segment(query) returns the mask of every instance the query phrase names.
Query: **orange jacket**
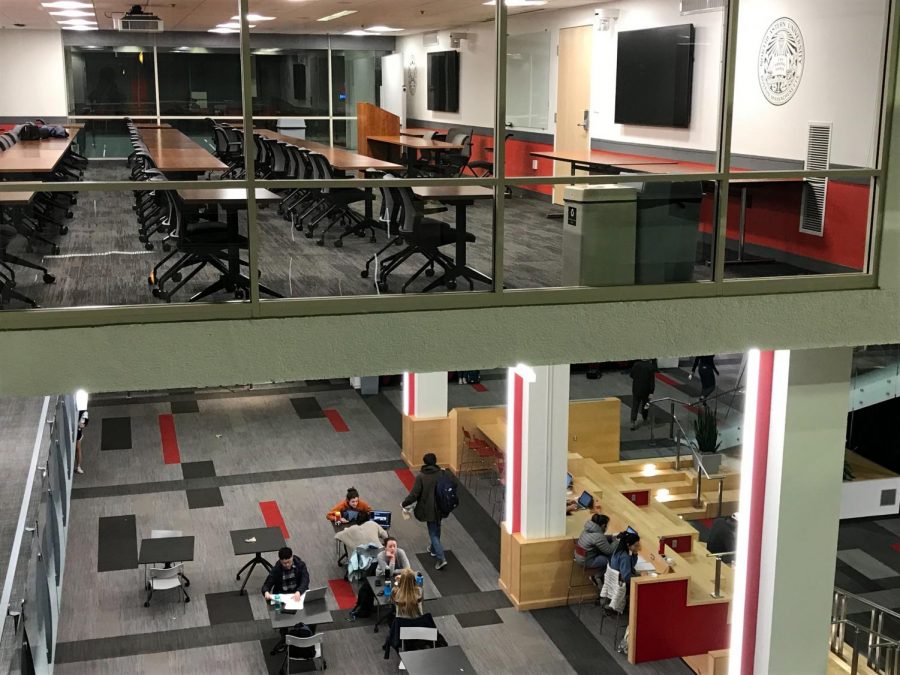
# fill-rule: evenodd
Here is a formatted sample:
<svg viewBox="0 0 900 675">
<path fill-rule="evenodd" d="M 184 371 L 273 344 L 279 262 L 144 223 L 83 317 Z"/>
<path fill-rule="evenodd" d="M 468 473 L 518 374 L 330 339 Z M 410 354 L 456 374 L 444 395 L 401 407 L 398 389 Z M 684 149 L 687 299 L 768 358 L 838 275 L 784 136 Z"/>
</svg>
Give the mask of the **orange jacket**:
<svg viewBox="0 0 900 675">
<path fill-rule="evenodd" d="M 351 507 L 346 499 L 343 500 L 330 509 L 330 511 L 326 514 L 326 518 L 334 523 L 340 519 L 336 516 L 336 512 L 343 512 L 347 510 L 366 511 L 372 512 L 372 508 L 365 501 L 360 498 L 357 507 L 354 509 Z"/>
</svg>

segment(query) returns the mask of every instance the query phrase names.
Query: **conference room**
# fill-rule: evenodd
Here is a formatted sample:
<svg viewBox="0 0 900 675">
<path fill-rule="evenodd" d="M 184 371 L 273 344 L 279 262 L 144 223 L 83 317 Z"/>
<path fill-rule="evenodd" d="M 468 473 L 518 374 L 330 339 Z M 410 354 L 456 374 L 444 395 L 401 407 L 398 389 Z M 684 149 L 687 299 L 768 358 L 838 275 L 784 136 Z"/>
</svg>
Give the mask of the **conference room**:
<svg viewBox="0 0 900 675">
<path fill-rule="evenodd" d="M 503 8 L 484 2 L 248 2 L 243 45 L 239 3 L 226 0 L 143 6 L 140 13 L 108 0 L 92 3 L 12 0 L 2 9 L 0 48 L 9 93 L 0 104 L 2 225 L 0 295 L 4 309 L 110 306 L 202 302 L 269 305 L 285 299 L 453 293 L 513 294 L 529 289 L 674 285 L 678 294 L 703 294 L 709 282 L 731 282 L 737 294 L 758 278 L 866 274 L 876 245 L 884 90 L 890 74 L 886 62 L 888 2 L 871 0 L 856 3 L 745 1 L 731 18 L 724 3 L 665 0 L 508 0 Z M 20 125 L 40 118 L 69 137 L 22 141 Z"/>
</svg>

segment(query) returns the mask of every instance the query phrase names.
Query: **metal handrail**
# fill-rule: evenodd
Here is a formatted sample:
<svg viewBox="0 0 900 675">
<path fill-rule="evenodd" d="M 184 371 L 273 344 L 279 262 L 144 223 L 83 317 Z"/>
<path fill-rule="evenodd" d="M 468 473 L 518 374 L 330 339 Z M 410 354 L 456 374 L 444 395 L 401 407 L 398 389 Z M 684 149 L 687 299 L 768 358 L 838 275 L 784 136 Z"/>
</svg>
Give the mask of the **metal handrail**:
<svg viewBox="0 0 900 675">
<path fill-rule="evenodd" d="M 706 557 L 712 557 L 716 559 L 714 590 L 710 595 L 714 598 L 719 598 L 723 597 L 721 594 L 721 566 L 723 563 L 722 557 L 727 555 L 732 556 L 736 555 L 736 551 L 730 551 L 732 552 L 707 553 Z"/>
<path fill-rule="evenodd" d="M 885 615 L 900 620 L 900 614 L 889 609 L 880 606 L 864 598 L 835 587 L 833 595 L 830 650 L 843 659 L 846 642 L 846 627 L 850 626 L 854 630 L 853 651 L 851 670 L 851 675 L 857 672 L 859 655 L 859 633 L 867 634 L 866 658 L 867 666 L 876 672 L 888 675 L 900 675 L 900 640 L 888 636 L 883 632 Z M 868 608 L 870 616 L 870 625 L 866 627 L 847 619 L 847 606 L 850 599 Z"/>
</svg>

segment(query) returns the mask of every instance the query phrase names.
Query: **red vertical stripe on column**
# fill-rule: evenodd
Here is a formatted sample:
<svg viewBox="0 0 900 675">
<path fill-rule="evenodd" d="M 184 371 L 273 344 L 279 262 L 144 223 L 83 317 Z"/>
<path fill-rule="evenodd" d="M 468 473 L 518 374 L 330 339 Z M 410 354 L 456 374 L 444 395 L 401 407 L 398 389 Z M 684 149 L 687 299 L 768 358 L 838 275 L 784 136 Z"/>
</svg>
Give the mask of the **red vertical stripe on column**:
<svg viewBox="0 0 900 675">
<path fill-rule="evenodd" d="M 176 464 L 180 463 L 180 452 L 178 444 L 174 421 L 174 416 L 171 414 L 161 414 L 158 419 L 160 431 L 161 442 L 164 464 Z"/>
<path fill-rule="evenodd" d="M 407 379 L 407 400 L 408 404 L 407 407 L 409 416 L 415 416 L 415 405 L 416 373 L 409 373 Z"/>
<path fill-rule="evenodd" d="M 762 539 L 765 498 L 774 366 L 774 351 L 761 351 L 760 356 L 758 389 L 756 405 L 755 436 L 753 462 L 751 512 L 746 515 L 749 538 L 743 628 L 744 633 L 741 666 L 741 673 L 754 673 L 755 652 L 758 616 L 758 599 L 760 579 Z"/>
<path fill-rule="evenodd" d="M 517 374 L 514 377 L 513 415 L 513 444 L 512 511 L 511 533 L 515 534 L 521 531 L 522 486 L 522 469 L 523 411 L 524 381 L 521 375 Z"/>
<path fill-rule="evenodd" d="M 285 522 L 276 501 L 267 501 L 259 502 L 260 509 L 267 527 L 280 527 L 284 538 L 289 540 L 289 534 L 286 528 Z"/>
</svg>

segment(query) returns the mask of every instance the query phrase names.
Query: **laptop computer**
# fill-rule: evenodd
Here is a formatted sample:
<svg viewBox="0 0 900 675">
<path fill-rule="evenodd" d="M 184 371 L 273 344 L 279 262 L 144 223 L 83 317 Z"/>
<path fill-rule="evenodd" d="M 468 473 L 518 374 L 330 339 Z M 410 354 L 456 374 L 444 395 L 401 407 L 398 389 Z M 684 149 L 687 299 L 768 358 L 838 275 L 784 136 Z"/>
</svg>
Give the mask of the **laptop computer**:
<svg viewBox="0 0 900 675">
<path fill-rule="evenodd" d="M 571 473 L 567 473 L 567 480 L 566 487 L 567 491 L 569 491 L 573 488 L 574 480 L 573 476 Z"/>
<path fill-rule="evenodd" d="M 327 589 L 324 587 L 313 589 L 309 589 L 304 596 L 304 605 L 313 602 L 317 601 L 321 601 L 325 599 L 326 591 Z"/>
<path fill-rule="evenodd" d="M 594 499 L 590 492 L 589 493 L 586 489 L 578 498 L 577 502 L 579 509 L 588 509 L 592 507 L 594 502 Z"/>
<path fill-rule="evenodd" d="M 372 511 L 372 519 L 385 530 L 389 529 L 391 525 L 391 519 L 392 515 L 391 511 L 377 510 Z"/>
</svg>

